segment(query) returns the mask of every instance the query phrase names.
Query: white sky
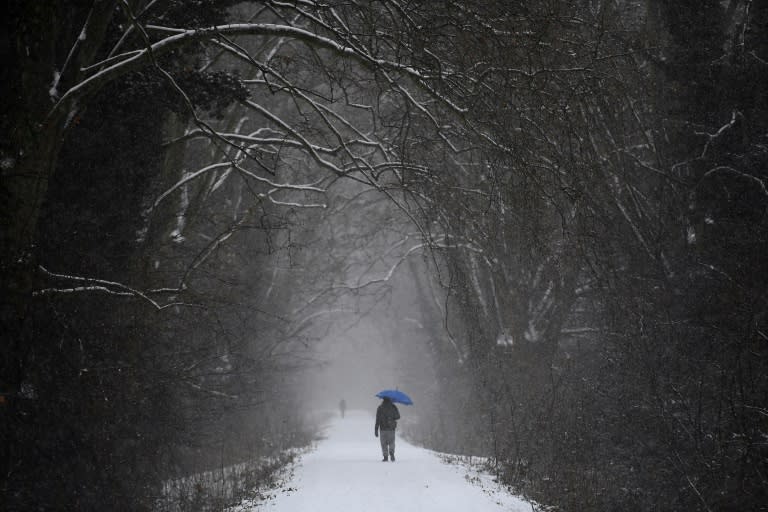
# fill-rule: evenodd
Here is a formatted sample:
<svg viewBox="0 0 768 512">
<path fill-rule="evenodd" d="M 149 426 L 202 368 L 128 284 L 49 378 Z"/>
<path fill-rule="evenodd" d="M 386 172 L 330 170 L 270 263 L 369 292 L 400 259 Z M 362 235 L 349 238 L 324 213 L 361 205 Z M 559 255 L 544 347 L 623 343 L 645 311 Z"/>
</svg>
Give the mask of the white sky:
<svg viewBox="0 0 768 512">
<path fill-rule="evenodd" d="M 270 491 L 270 499 L 254 504 L 244 503 L 232 512 L 372 512 L 383 511 L 488 512 L 492 511 L 531 512 L 531 504 L 511 495 L 494 483 L 489 475 L 479 474 L 473 471 L 468 477 L 468 468 L 444 463 L 435 453 L 409 444 L 398 435 L 396 442 L 396 462 L 382 462 L 379 440 L 374 437 L 374 417 L 367 411 L 351 410 L 342 421 L 338 414 L 326 430 L 326 438 L 318 443 L 315 450 L 303 456 L 292 474 L 280 489 Z M 398 405 L 404 419 L 409 413 L 409 406 Z"/>
</svg>

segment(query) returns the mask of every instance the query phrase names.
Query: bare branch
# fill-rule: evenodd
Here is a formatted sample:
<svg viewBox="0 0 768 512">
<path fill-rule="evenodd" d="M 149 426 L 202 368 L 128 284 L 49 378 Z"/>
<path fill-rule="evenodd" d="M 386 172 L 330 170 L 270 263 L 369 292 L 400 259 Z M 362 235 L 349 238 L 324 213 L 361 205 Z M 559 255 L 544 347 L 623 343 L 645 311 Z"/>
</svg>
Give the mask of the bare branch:
<svg viewBox="0 0 768 512">
<path fill-rule="evenodd" d="M 154 291 L 144 292 L 122 283 L 94 278 L 70 275 L 51 272 L 43 266 L 37 267 L 46 275 L 53 278 L 83 283 L 82 286 L 63 288 L 44 288 L 33 292 L 33 296 L 38 296 L 65 293 L 94 292 L 101 292 L 119 296 L 131 296 L 139 298 L 147 302 L 159 311 L 173 306 L 186 306 L 201 307 L 197 304 L 178 302 L 173 302 L 162 304 L 149 297 L 148 294 L 158 292 Z M 175 292 L 180 292 L 184 290 L 180 288 Z M 170 291 L 166 288 L 163 292 Z"/>
</svg>

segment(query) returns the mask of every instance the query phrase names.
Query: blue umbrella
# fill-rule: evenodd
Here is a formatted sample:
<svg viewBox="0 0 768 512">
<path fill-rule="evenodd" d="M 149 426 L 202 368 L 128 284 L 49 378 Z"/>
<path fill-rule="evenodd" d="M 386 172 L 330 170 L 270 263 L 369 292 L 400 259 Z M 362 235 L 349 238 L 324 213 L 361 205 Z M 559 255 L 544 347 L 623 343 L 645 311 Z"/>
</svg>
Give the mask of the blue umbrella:
<svg viewBox="0 0 768 512">
<path fill-rule="evenodd" d="M 403 404 L 408 405 L 413 405 L 413 401 L 408 395 L 401 391 L 397 390 L 383 390 L 378 393 L 375 396 L 379 398 L 390 398 L 394 402 Z"/>
</svg>

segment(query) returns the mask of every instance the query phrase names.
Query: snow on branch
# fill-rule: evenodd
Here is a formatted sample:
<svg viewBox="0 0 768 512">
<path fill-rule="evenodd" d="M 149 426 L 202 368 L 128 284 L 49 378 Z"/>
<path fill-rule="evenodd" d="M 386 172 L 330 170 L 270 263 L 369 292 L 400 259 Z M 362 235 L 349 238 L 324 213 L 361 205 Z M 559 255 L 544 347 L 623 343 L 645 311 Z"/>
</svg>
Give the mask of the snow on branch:
<svg viewBox="0 0 768 512">
<path fill-rule="evenodd" d="M 307 29 L 285 24 L 265 23 L 243 23 L 227 24 L 204 28 L 188 29 L 150 25 L 141 25 L 134 16 L 130 14 L 133 25 L 147 44 L 144 48 L 128 51 L 118 55 L 110 55 L 104 61 L 84 69 L 97 71 L 74 85 L 61 95 L 49 113 L 48 118 L 52 118 L 83 97 L 93 93 L 117 78 L 154 62 L 160 57 L 194 42 L 208 41 L 221 45 L 222 39 L 228 36 L 275 36 L 304 43 L 311 48 L 330 50 L 338 56 L 351 58 L 364 67 L 373 71 L 395 71 L 413 80 L 422 89 L 456 113 L 462 114 L 467 112 L 466 108 L 459 106 L 430 86 L 427 81 L 432 78 L 424 72 L 411 66 L 394 61 L 374 57 L 363 47 L 337 33 L 338 41 Z M 150 42 L 146 30 L 165 35 L 155 42 Z M 130 12 L 130 6 L 124 2 L 123 7 Z"/>
<path fill-rule="evenodd" d="M 735 110 L 732 112 L 732 116 L 729 122 L 719 128 L 715 133 L 699 132 L 695 132 L 696 135 L 703 135 L 707 137 L 707 140 L 699 158 L 704 159 L 710 146 L 710 145 L 735 125 L 737 121 L 743 115 L 739 112 Z"/>
<path fill-rule="evenodd" d="M 250 100 L 246 100 L 245 104 L 288 132 L 294 139 L 298 140 L 301 144 L 308 152 L 315 162 L 339 176 L 343 176 L 345 172 L 332 162 L 320 156 L 319 152 L 315 148 L 310 142 L 288 123 L 283 120 L 266 108 Z"/>
<path fill-rule="evenodd" d="M 310 192 L 325 193 L 326 189 L 317 186 L 320 181 L 317 181 L 307 184 L 278 183 L 247 170 L 237 163 L 233 161 L 227 161 L 209 165 L 191 173 L 187 173 L 178 181 L 157 197 L 153 204 L 154 209 L 167 197 L 172 193 L 187 183 L 198 178 L 203 175 L 216 170 L 232 168 L 248 177 L 272 187 L 263 197 L 267 197 L 280 190 L 291 190 L 305 192 Z"/>
<path fill-rule="evenodd" d="M 238 395 L 234 395 L 225 393 L 220 391 L 208 389 L 194 382 L 189 379 L 185 379 L 185 383 L 191 387 L 196 390 L 216 397 L 236 400 L 240 398 Z"/>
<path fill-rule="evenodd" d="M 751 174 L 746 173 L 729 166 L 718 166 L 711 169 L 704 174 L 703 177 L 704 178 L 719 172 L 723 172 L 733 174 L 737 176 L 742 177 L 755 182 L 760 188 L 762 193 L 768 198 L 768 189 L 764 181 L 760 178 Z"/>
<path fill-rule="evenodd" d="M 220 163 L 212 164 L 196 171 L 189 173 L 185 173 L 183 177 L 173 185 L 157 197 L 154 202 L 152 208 L 156 208 L 163 200 L 180 187 L 204 174 L 222 168 L 230 168 L 233 164 L 230 162 L 222 162 Z"/>
<path fill-rule="evenodd" d="M 117 296 L 140 298 L 153 306 L 156 310 L 162 310 L 174 306 L 200 306 L 195 304 L 180 302 L 173 302 L 162 304 L 148 296 L 151 293 L 156 293 L 157 291 L 144 292 L 122 283 L 95 278 L 70 275 L 52 272 L 41 265 L 38 268 L 47 276 L 53 278 L 78 283 L 82 283 L 78 286 L 64 287 L 50 287 L 37 290 L 32 293 L 33 296 L 86 292 L 99 292 Z M 164 289 L 162 293 L 171 292 L 177 293 L 183 291 L 182 289 Z"/>
<path fill-rule="evenodd" d="M 233 141 L 247 143 L 251 144 L 246 149 L 250 149 L 257 146 L 265 146 L 274 148 L 287 147 L 301 149 L 306 148 L 301 142 L 288 137 L 278 131 L 272 130 L 276 136 L 266 137 L 260 137 L 253 134 L 248 135 L 240 133 L 218 132 L 216 136 Z M 342 151 L 345 147 L 352 146 L 372 147 L 371 146 L 381 147 L 380 143 L 363 136 L 363 138 L 346 140 L 343 145 L 339 145 L 334 147 L 326 147 L 312 144 L 312 148 L 319 153 L 334 155 Z M 207 131 L 199 129 L 189 131 L 183 135 L 168 141 L 163 144 L 167 146 L 189 140 L 200 138 L 212 138 L 212 134 Z"/>
</svg>

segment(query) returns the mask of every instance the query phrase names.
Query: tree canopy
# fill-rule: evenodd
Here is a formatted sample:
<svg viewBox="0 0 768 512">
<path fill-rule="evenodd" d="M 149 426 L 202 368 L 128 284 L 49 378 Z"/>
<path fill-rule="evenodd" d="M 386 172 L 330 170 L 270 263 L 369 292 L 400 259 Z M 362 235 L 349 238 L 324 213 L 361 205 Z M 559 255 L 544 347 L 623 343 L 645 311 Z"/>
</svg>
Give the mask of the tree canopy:
<svg viewBox="0 0 768 512">
<path fill-rule="evenodd" d="M 376 315 L 382 325 L 407 317 L 419 334 L 402 324 L 393 331 L 418 342 L 397 347 L 405 373 L 429 389 L 430 404 L 422 409 L 412 435 L 437 450 L 489 456 L 499 479 L 541 502 L 567 510 L 756 510 L 768 501 L 766 435 L 768 408 L 766 119 L 768 2 L 751 0 L 681 2 L 641 1 L 250 1 L 104 0 L 52 3 L 12 0 L 5 20 L 0 200 L 0 319 L 6 341 L 0 374 L 3 500 L 12 509 L 57 507 L 95 509 L 120 501 L 129 510 L 157 508 L 164 483 L 217 465 L 281 454 L 307 443 L 316 430 L 302 415 L 301 376 L 317 355 L 316 343 L 340 327 L 322 319 L 344 318 L 347 328 Z"/>
</svg>

